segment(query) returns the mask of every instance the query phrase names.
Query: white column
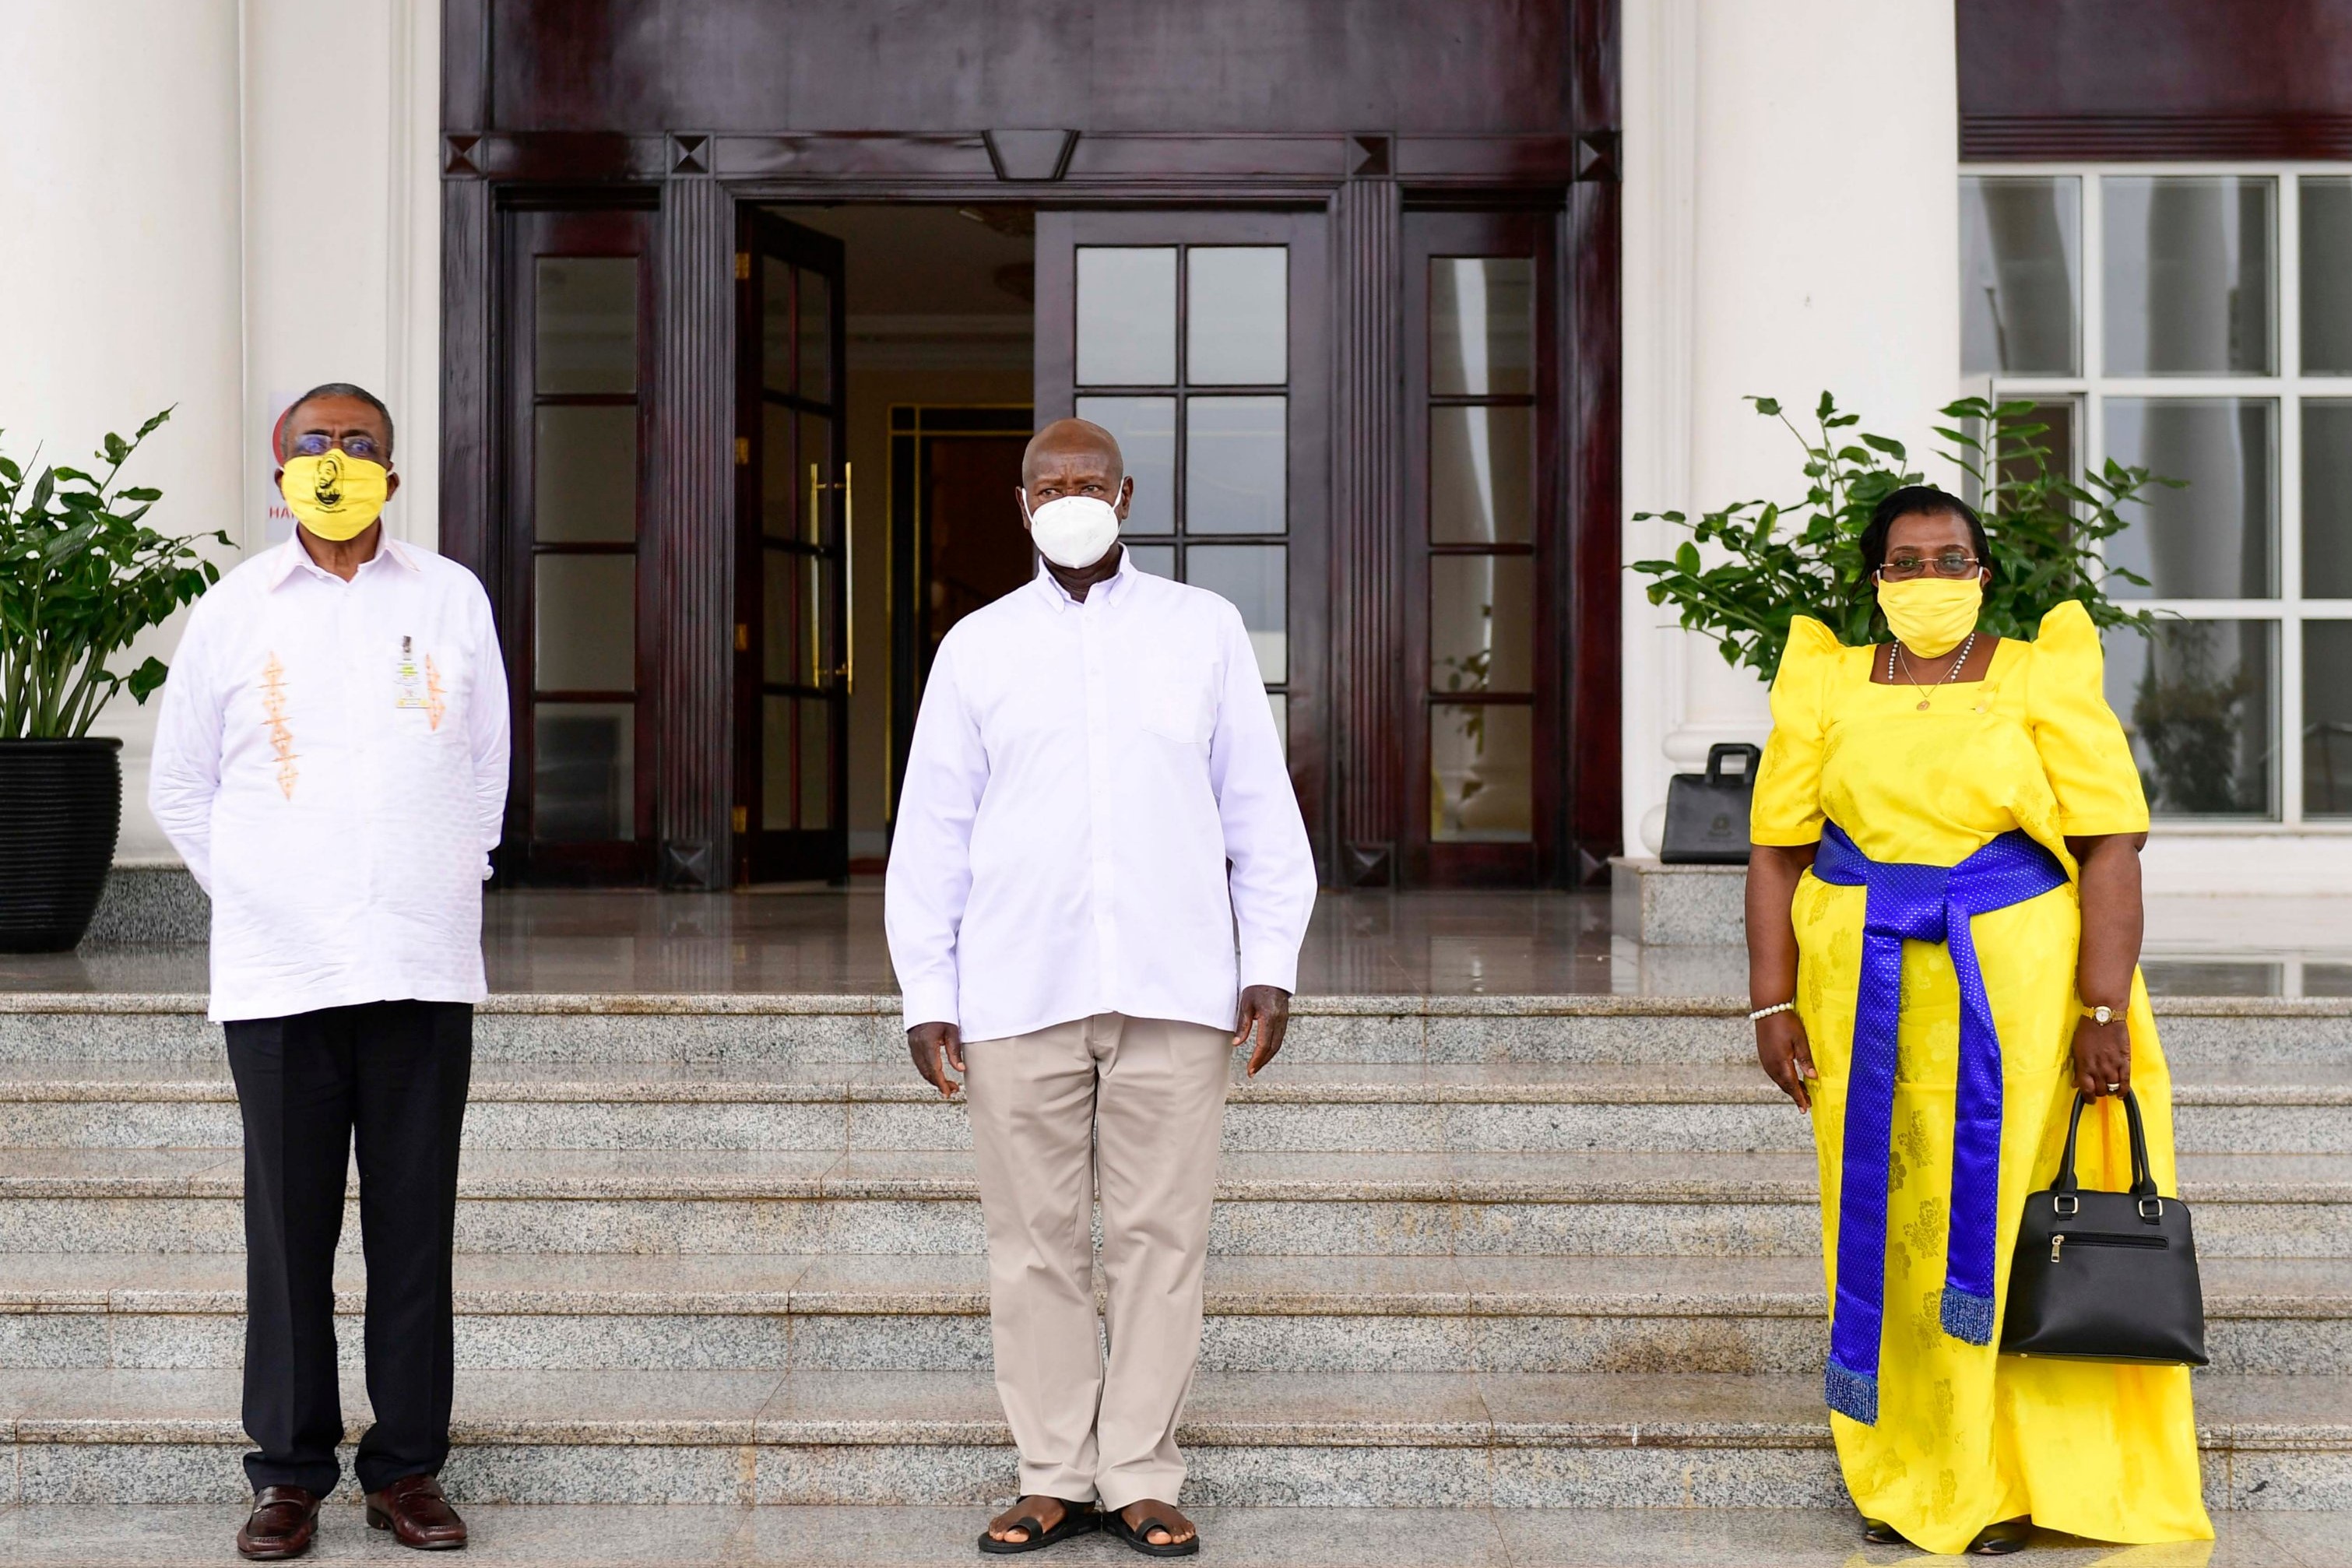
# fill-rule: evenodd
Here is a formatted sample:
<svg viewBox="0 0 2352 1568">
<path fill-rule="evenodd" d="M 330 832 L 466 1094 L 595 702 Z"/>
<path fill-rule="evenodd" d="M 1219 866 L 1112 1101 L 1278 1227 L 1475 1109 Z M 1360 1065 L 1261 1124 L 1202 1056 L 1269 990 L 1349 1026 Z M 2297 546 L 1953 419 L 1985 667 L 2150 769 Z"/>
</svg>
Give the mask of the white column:
<svg viewBox="0 0 2352 1568">
<path fill-rule="evenodd" d="M 0 97 L 0 441 L 21 460 L 41 441 L 46 460 L 81 461 L 108 430 L 126 432 L 166 404 L 178 409 L 137 460 L 138 479 L 164 491 L 153 521 L 174 531 L 220 531 L 248 551 L 271 538 L 269 431 L 283 396 L 324 380 L 354 380 L 383 395 L 395 414 L 404 489 L 385 516 L 396 535 L 429 547 L 437 543 L 439 259 L 438 0 L 13 0 L 6 14 L 15 58 L 33 62 Z M 175 858 L 144 806 L 154 711 L 123 697 L 103 712 L 93 731 L 124 738 L 125 802 L 119 859 L 142 862 Z M 152 653 L 169 661 L 184 617 L 174 617 L 116 661 L 125 670 Z"/>
<path fill-rule="evenodd" d="M 249 355 L 246 399 L 246 542 L 251 549 L 287 536 L 292 523 L 272 485 L 268 435 L 286 401 L 308 387 L 331 380 L 356 383 L 384 399 L 396 421 L 395 461 L 404 487 L 384 514 L 387 529 L 402 540 L 437 549 L 439 190 L 436 166 L 439 7 L 436 0 L 245 0 L 245 304 Z"/>
<path fill-rule="evenodd" d="M 239 8 L 236 0 L 12 0 L 5 12 L 12 78 L 0 109 L 0 421 L 7 450 L 21 462 L 41 443 L 42 459 L 82 465 L 107 431 L 131 432 L 150 414 L 174 404 L 177 411 L 134 461 L 137 480 L 164 492 L 152 515 L 156 527 L 184 532 L 218 529 L 239 537 L 243 355 L 240 316 Z M 154 700 L 142 710 L 123 695 L 104 711 L 92 732 L 125 737 L 125 808 L 120 854 L 134 860 L 170 853 L 143 806 Z M 179 630 L 175 620 L 113 663 L 122 672 L 153 652 L 168 659 Z"/>
<path fill-rule="evenodd" d="M 1633 511 L 1679 510 L 1694 514 L 1746 498 L 1796 500 L 1805 489 L 1797 446 L 1784 429 L 1756 416 L 1743 397 L 1761 394 L 1806 409 L 1825 388 L 1870 428 L 1908 441 L 1931 479 L 1934 412 L 1958 393 L 1956 59 L 1952 0 L 1627 0 L 1624 20 L 1624 445 L 1625 560 L 1664 556 L 1678 540 L 1665 525 L 1631 521 Z M 1624 605 L 1624 831 L 1628 854 L 1654 853 L 1668 775 L 1701 763 L 1710 742 L 1761 739 L 1769 724 L 1761 681 L 1725 664 L 1710 642 L 1682 632 L 1629 574 Z"/>
</svg>

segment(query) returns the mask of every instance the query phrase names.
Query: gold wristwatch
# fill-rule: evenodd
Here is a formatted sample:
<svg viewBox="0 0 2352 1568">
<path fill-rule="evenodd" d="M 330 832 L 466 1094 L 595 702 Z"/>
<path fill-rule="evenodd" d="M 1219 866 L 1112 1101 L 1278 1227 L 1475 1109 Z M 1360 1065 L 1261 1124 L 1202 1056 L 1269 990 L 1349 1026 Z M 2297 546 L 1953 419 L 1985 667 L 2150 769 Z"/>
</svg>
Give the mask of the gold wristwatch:
<svg viewBox="0 0 2352 1568">
<path fill-rule="evenodd" d="M 2084 1005 L 2082 1010 L 2082 1016 L 2102 1026 L 2109 1025 L 2122 1016 L 2121 1010 L 2104 1005 Z"/>
</svg>

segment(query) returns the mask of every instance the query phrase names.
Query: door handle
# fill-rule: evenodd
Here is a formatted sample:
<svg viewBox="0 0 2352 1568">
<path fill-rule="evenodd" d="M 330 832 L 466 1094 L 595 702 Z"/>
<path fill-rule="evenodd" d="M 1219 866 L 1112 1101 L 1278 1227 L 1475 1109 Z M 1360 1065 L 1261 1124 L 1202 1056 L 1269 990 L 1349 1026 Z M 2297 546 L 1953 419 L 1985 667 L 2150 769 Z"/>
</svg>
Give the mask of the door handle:
<svg viewBox="0 0 2352 1568">
<path fill-rule="evenodd" d="M 844 506 L 842 532 L 845 574 L 845 658 L 841 670 L 845 696 L 855 694 L 856 605 L 854 524 L 854 463 L 845 460 L 842 485 Z"/>
<path fill-rule="evenodd" d="M 844 503 L 841 533 L 845 583 L 845 659 L 829 672 L 842 682 L 845 696 L 854 694 L 856 631 L 854 517 L 854 462 L 845 460 L 843 480 L 835 484 L 822 480 L 819 464 L 810 464 L 809 514 L 812 529 L 818 529 L 820 497 L 823 489 L 839 489 Z M 813 625 L 810 669 L 818 669 L 822 653 L 816 628 Z"/>
</svg>

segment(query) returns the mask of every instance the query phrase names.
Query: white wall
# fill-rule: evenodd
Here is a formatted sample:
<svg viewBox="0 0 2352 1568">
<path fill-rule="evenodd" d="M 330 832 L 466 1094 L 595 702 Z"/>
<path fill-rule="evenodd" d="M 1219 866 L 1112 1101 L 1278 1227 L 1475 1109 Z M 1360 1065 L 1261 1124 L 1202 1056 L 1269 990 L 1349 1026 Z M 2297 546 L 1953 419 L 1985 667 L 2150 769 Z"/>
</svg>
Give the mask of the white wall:
<svg viewBox="0 0 2352 1568">
<path fill-rule="evenodd" d="M 170 531 L 223 531 L 239 536 L 242 381 L 238 6 L 236 0 L 16 0 L 7 10 L 12 79 L 0 106 L 0 422 L 9 451 L 21 461 L 41 441 L 46 459 L 80 463 L 109 429 L 128 434 L 152 411 L 177 405 L 130 471 L 163 492 L 151 521 Z M 118 697 L 93 731 L 126 737 L 123 854 L 150 857 L 167 848 L 143 806 L 153 710 Z M 120 673 L 177 643 L 177 624 L 148 637 L 110 666 Z"/>
<path fill-rule="evenodd" d="M 108 429 L 127 432 L 155 408 L 178 404 L 133 470 L 164 492 L 152 521 L 174 531 L 222 531 L 248 549 L 267 541 L 272 396 L 331 379 L 359 381 L 386 397 L 401 427 L 396 457 L 404 485 L 386 521 L 404 539 L 436 541 L 438 333 L 438 0 L 11 0 L 6 10 L 14 71 L 0 118 L 0 427 L 14 456 L 45 439 L 50 457 L 79 460 Z M 143 805 L 154 711 L 123 697 L 107 710 L 93 731 L 125 739 L 125 805 L 120 859 L 173 859 Z M 177 621 L 147 637 L 114 667 L 126 670 L 150 653 L 170 659 Z"/>
<path fill-rule="evenodd" d="M 1626 0 L 1624 17 L 1624 550 L 1627 562 L 1668 554 L 1678 538 L 1664 524 L 1632 522 L 1635 510 L 1705 510 L 1749 497 L 1795 500 L 1804 490 L 1796 443 L 1742 400 L 1755 393 L 1805 409 L 1826 388 L 1867 426 L 1927 449 L 1933 413 L 1958 392 L 1956 64 L 1952 0 Z M 1654 852 L 1668 775 L 1701 764 L 1712 742 L 1761 739 L 1769 724 L 1760 681 L 1726 666 L 1711 643 L 1681 632 L 1629 573 L 1624 603 L 1624 835 L 1628 853 Z"/>
<path fill-rule="evenodd" d="M 268 433 L 289 396 L 324 381 L 353 381 L 383 397 L 396 420 L 395 464 L 404 486 L 384 514 L 394 536 L 429 548 L 437 546 L 439 190 L 437 166 L 439 14 L 437 0 L 245 0 L 244 106 L 247 513 L 248 548 L 286 537 L 291 526 L 271 480 Z"/>
</svg>

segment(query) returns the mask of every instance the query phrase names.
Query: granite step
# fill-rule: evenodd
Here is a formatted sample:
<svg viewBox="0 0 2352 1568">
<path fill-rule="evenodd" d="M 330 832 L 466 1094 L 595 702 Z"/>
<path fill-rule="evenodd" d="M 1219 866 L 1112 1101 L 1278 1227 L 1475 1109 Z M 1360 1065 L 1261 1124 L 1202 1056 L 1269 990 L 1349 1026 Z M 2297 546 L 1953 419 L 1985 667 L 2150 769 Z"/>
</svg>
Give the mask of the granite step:
<svg viewBox="0 0 2352 1568">
<path fill-rule="evenodd" d="M 1207 1269 L 1202 1367 L 1216 1372 L 1813 1373 L 1828 1349 L 1822 1266 L 1812 1258 L 1216 1257 Z M 701 1256 L 458 1254 L 456 1271 L 457 1355 L 461 1367 L 499 1369 L 985 1370 L 991 1363 L 985 1262 L 977 1257 Z M 163 1369 L 238 1366 L 243 1357 L 245 1263 L 232 1255 L 15 1254 L 0 1284 L 0 1367 Z M 2203 1267 L 2209 1344 L 2217 1372 L 2352 1374 L 2352 1259 L 2209 1259 Z M 359 1364 L 365 1271 L 352 1257 L 337 1272 L 342 1360 Z"/>
<path fill-rule="evenodd" d="M 1226 1254 L 1770 1256 L 1813 1257 L 1819 1247 L 1815 1159 L 1810 1154 L 1618 1151 L 1508 1153 L 1237 1153 L 1223 1160 L 1211 1249 Z M 950 1151 L 622 1152 L 543 1151 L 469 1152 L 461 1167 L 457 1243 L 462 1251 L 691 1253 L 980 1253 L 983 1241 L 970 1156 Z M 242 1249 L 242 1157 L 236 1150 L 0 1150 L 0 1251 L 233 1252 Z M 2179 1161 L 2183 1198 L 2196 1206 L 2200 1251 L 2210 1257 L 2352 1257 L 2352 1155 L 2186 1154 Z M 355 1211 L 343 1234 L 347 1249 L 359 1245 Z"/>
<path fill-rule="evenodd" d="M 1682 1063 L 1750 1061 L 1754 1046 L 1744 999 L 1728 996 L 1370 994 L 1297 997 L 1286 1054 L 1288 1061 Z M 562 994 L 500 994 L 483 1005 L 477 1025 L 478 1061 L 735 1063 L 764 1066 L 903 1062 L 905 1050 L 896 996 Z M 185 1060 L 217 1055 L 221 1031 L 205 1021 L 201 994 L 95 993 L 0 994 L 0 1061 Z M 2177 1067 L 2226 1061 L 2340 1063 L 2352 1058 L 2352 997 L 2263 998 L 2164 996 L 2157 1005 L 2168 1053 Z"/>
<path fill-rule="evenodd" d="M 1816 1378 L 1772 1374 L 1202 1373 L 1178 1431 L 1192 1467 L 1183 1500 L 1204 1504 L 1538 1508 L 1837 1507 L 1844 1499 Z M 458 1379 L 446 1485 L 459 1502 L 992 1504 L 1013 1489 L 1013 1457 L 990 1376 L 971 1372 L 469 1372 Z M 235 1371 L 0 1372 L 0 1437 L 12 1450 L 0 1479 L 0 1504 L 231 1502 L 245 1493 Z M 2279 1510 L 2345 1508 L 2352 1500 L 2352 1379 L 2204 1374 L 2197 1384 L 2208 1506 Z M 342 1389 L 350 1436 L 365 1426 L 364 1386 L 352 1376 Z"/>
<path fill-rule="evenodd" d="M 1811 1148 L 1811 1128 L 1750 1062 L 1658 1065 L 1538 1063 L 1294 1063 L 1285 1060 L 1252 1081 L 1236 1067 L 1223 1135 L 1226 1152 L 1528 1152 L 1619 1149 L 1801 1152 Z M 961 1102 L 944 1101 L 903 1063 L 762 1068 L 742 1065 L 488 1063 L 475 1071 L 466 1128 L 468 1150 L 761 1151 L 968 1150 L 971 1126 Z M 233 1086 L 219 1057 L 188 1062 L 63 1061 L 0 1063 L 0 1148 L 198 1148 L 236 1146 L 240 1135 Z M 2177 1138 L 2184 1152 L 2352 1154 L 2352 1066 L 2312 1063 L 2219 1063 L 2194 1068 L 2176 1085 Z"/>
<path fill-rule="evenodd" d="M 1187 1505 L 1215 1563 L 1289 1568 L 1720 1568 L 1725 1564 L 1848 1568 L 1856 1561 L 1852 1509 L 1578 1510 L 1263 1508 Z M 646 1563 L 725 1563 L 744 1568 L 961 1568 L 973 1560 L 972 1540 L 986 1515 L 979 1506 L 467 1505 L 467 1568 L 643 1568 Z M 29 1506 L 0 1514 L 0 1563 L 23 1568 L 226 1561 L 226 1543 L 245 1515 L 239 1504 Z M 2352 1513 L 2270 1511 L 2217 1515 L 2212 1562 L 2233 1568 L 2347 1568 Z M 355 1508 L 331 1508 L 309 1562 L 383 1561 L 391 1549 L 371 1542 Z M 2035 1538 L 2032 1562 L 2082 1568 L 2117 1562 L 2115 1547 L 2045 1533 Z M 1099 1533 L 1066 1542 L 1047 1560 L 1056 1565 L 1135 1564 L 1132 1550 Z M 2124 1561 L 2203 1561 L 2147 1548 Z"/>
<path fill-rule="evenodd" d="M 1590 996 L 1378 995 L 1297 997 L 1285 1050 L 1288 1060 L 1481 1062 L 1516 1060 L 1728 1061 L 1753 1051 L 1743 1006 L 1726 1000 Z M 476 1060 L 497 1061 L 731 1063 L 775 1067 L 854 1063 L 900 1065 L 907 1060 L 898 999 L 896 995 L 727 994 L 695 996 L 501 994 L 477 1009 Z M 201 994 L 0 994 L 0 1060 L 106 1059 L 181 1060 L 217 1054 L 221 1030 L 205 1022 Z"/>
</svg>

